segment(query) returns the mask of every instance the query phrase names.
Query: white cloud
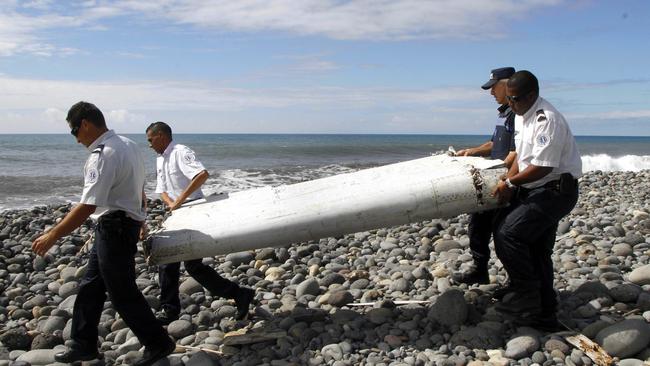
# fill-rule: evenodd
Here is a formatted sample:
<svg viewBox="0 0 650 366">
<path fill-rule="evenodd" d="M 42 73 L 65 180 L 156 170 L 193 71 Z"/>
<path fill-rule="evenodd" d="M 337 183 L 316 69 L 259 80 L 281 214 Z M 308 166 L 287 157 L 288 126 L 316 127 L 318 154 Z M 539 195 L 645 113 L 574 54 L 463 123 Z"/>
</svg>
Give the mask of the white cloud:
<svg viewBox="0 0 650 366">
<path fill-rule="evenodd" d="M 563 0 L 349 0 L 234 0 L 139 0 L 89 1 L 78 3 L 58 3 L 47 0 L 34 0 L 21 4 L 15 1 L 0 3 L 0 56 L 9 56 L 19 53 L 30 53 L 43 56 L 58 54 L 61 48 L 65 55 L 71 47 L 58 44 L 49 30 L 83 27 L 87 29 L 106 29 L 101 20 L 118 17 L 139 22 L 144 18 L 155 25 L 170 22 L 198 27 L 219 32 L 262 32 L 273 31 L 301 36 L 320 36 L 334 39 L 353 40 L 457 39 L 479 39 L 503 37 L 509 28 L 508 24 L 536 10 L 560 4 Z M 318 67 L 332 67 L 325 63 Z"/>
<path fill-rule="evenodd" d="M 43 111 L 41 116 L 43 121 L 53 124 L 55 123 L 58 124 L 65 120 L 67 113 L 64 111 L 60 109 L 56 108 L 48 108 Z"/>
<path fill-rule="evenodd" d="M 324 72 L 336 70 L 340 68 L 337 64 L 331 61 L 316 59 L 310 59 L 304 61 L 293 67 L 294 70 L 302 72 L 307 72 L 311 73 L 316 72 Z"/>
<path fill-rule="evenodd" d="M 606 120 L 629 119 L 645 119 L 650 118 L 650 110 L 636 110 L 624 111 L 616 110 L 614 111 L 607 111 L 590 113 L 582 114 L 568 114 L 566 118 L 573 119 L 587 119 Z"/>
<path fill-rule="evenodd" d="M 143 59 L 147 57 L 147 56 L 141 53 L 133 52 L 124 51 L 120 52 L 116 52 L 115 54 L 126 58 L 137 59 Z"/>
<path fill-rule="evenodd" d="M 39 32 L 44 30 L 62 27 L 71 27 L 80 24 L 80 22 L 71 17 L 52 14 L 41 15 L 35 16 L 25 15 L 10 9 L 0 8 L 0 56 L 10 56 L 19 53 L 28 53 L 43 56 L 50 56 L 54 54 L 59 54 L 59 49 L 63 55 L 69 54 L 73 49 L 69 47 L 58 47 L 54 45 L 38 36 Z"/>
<path fill-rule="evenodd" d="M 23 8 L 28 8 L 40 10 L 48 10 L 52 4 L 54 2 L 51 0 L 31 0 L 29 1 L 25 1 L 21 4 Z"/>
<path fill-rule="evenodd" d="M 380 105 L 409 103 L 426 105 L 441 102 L 457 101 L 462 102 L 484 98 L 485 94 L 472 88 L 457 87 L 429 89 L 355 88 L 333 87 L 320 87 L 257 89 L 229 88 L 195 82 L 158 81 L 110 82 L 71 81 L 23 79 L 0 76 L 0 88 L 3 92 L 3 96 L 0 100 L 0 110 L 58 108 L 64 110 L 81 99 L 90 101 L 105 109 L 150 110 L 184 110 L 235 111 L 251 108 L 282 108 L 294 106 L 336 105 L 340 108 L 353 108 Z"/>
<path fill-rule="evenodd" d="M 128 110 L 122 109 L 115 110 L 110 110 L 106 117 L 111 124 L 126 125 L 135 123 L 140 124 L 146 122 L 146 118 L 145 115 L 136 113 L 129 112 Z"/>
<path fill-rule="evenodd" d="M 25 79 L 0 76 L 0 90 L 4 90 L 0 102 L 0 114 L 15 111 L 29 114 L 29 118 L 41 122 L 12 126 L 5 124 L 16 118 L 0 120 L 0 133 L 21 132 L 59 131 L 55 123 L 65 123 L 65 112 L 69 107 L 81 99 L 94 103 L 103 110 L 108 121 L 123 131 L 140 131 L 155 116 L 166 116 L 179 120 L 196 116 L 207 123 L 192 126 L 190 130 L 214 131 L 221 122 L 213 120 L 216 115 L 229 116 L 243 122 L 241 131 L 256 132 L 255 127 L 249 124 L 262 117 L 280 121 L 278 127 L 285 123 L 283 119 L 297 116 L 296 111 L 308 111 L 316 118 L 320 115 L 343 121 L 353 115 L 365 115 L 372 119 L 384 113 L 376 110 L 386 110 L 388 114 L 404 117 L 402 121 L 418 119 L 424 121 L 443 120 L 445 115 L 461 115 L 466 118 L 477 113 L 469 108 L 455 109 L 455 105 L 465 105 L 469 102 L 486 101 L 484 93 L 474 87 L 463 88 L 459 87 L 430 89 L 366 88 L 326 87 L 310 86 L 291 88 L 274 88 L 260 89 L 228 88 L 206 83 L 168 81 L 105 82 Z M 294 122 L 295 128 L 284 125 L 288 132 L 314 129 L 313 121 L 297 117 L 302 122 Z M 327 123 L 338 123 L 333 120 Z"/>
<path fill-rule="evenodd" d="M 561 0 L 493 0 L 489 1 L 479 0 L 354 0 L 350 1 L 330 0 L 265 0 L 241 0 L 237 1 L 223 0 L 206 1 L 200 0 L 155 1 L 129 1 L 118 2 L 114 5 L 122 9 L 139 10 L 146 9 L 158 17 L 165 17 L 175 22 L 220 30 L 251 32 L 271 30 L 301 35 L 316 35 L 336 39 L 399 40 L 403 39 L 436 38 L 454 39 L 465 38 L 489 38 L 502 36 L 508 23 L 540 8 L 557 5 Z"/>
<path fill-rule="evenodd" d="M 629 78 L 627 79 L 613 79 L 590 82 L 581 82 L 559 81 L 550 81 L 545 83 L 544 88 L 545 90 L 558 92 L 565 91 L 576 91 L 588 89 L 593 90 L 597 88 L 607 88 L 615 86 L 644 85 L 650 83 L 650 79 L 644 78 Z"/>
</svg>

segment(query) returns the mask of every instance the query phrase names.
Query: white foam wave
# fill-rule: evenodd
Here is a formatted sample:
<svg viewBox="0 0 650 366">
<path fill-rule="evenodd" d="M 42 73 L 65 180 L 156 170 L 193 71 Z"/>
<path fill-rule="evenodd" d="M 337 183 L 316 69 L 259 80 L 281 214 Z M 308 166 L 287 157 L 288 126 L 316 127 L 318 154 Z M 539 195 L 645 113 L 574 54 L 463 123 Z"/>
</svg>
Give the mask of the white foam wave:
<svg viewBox="0 0 650 366">
<path fill-rule="evenodd" d="M 637 172 L 637 171 L 650 169 L 650 155 L 628 155 L 617 157 L 613 157 L 606 154 L 596 154 L 592 155 L 586 155 L 582 156 L 583 172 L 596 171 L 594 170 L 609 171 L 628 171 Z"/>
<path fill-rule="evenodd" d="M 208 195 L 219 193 L 229 193 L 266 186 L 276 186 L 284 184 L 291 184 L 354 171 L 358 169 L 334 164 L 316 168 L 312 167 L 308 168 L 295 167 L 294 169 L 274 169 L 262 171 L 256 170 L 250 170 L 232 169 L 220 171 L 218 175 L 213 175 L 203 186 L 204 193 Z M 613 157 L 606 154 L 582 155 L 583 172 L 599 170 L 604 171 L 631 171 L 636 172 L 642 170 L 650 169 L 650 155 L 627 155 L 619 157 Z"/>
</svg>

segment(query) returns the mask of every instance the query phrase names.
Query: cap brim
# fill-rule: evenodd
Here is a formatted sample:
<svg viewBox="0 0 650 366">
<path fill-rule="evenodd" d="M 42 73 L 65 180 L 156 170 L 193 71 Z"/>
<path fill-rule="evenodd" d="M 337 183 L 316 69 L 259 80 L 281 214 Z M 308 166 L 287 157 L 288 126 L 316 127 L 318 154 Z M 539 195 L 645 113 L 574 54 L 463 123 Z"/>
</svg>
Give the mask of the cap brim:
<svg viewBox="0 0 650 366">
<path fill-rule="evenodd" d="M 482 89 L 487 90 L 491 88 L 498 80 L 492 79 L 490 80 L 481 86 Z"/>
</svg>

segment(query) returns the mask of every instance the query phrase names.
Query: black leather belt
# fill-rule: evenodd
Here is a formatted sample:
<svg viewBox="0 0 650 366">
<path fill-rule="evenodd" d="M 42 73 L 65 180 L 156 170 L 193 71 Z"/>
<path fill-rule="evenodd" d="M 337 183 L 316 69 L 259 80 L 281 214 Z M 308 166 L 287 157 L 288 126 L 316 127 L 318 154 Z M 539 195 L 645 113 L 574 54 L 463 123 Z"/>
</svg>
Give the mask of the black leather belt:
<svg viewBox="0 0 650 366">
<path fill-rule="evenodd" d="M 115 210 L 117 211 L 112 211 L 99 217 L 99 220 L 106 219 L 111 220 L 130 220 L 136 222 L 138 221 L 136 220 L 135 220 L 128 216 L 126 212 L 121 210 Z"/>
<path fill-rule="evenodd" d="M 562 188 L 564 183 L 564 187 L 569 189 L 573 189 L 578 185 L 578 180 L 574 178 L 568 173 L 564 173 L 561 178 L 556 180 L 550 181 L 538 187 L 530 188 L 523 187 L 519 187 L 521 193 L 526 194 L 532 190 L 541 188 L 552 189 L 562 192 Z"/>
<path fill-rule="evenodd" d="M 546 183 L 541 187 L 547 188 L 559 190 L 560 184 L 560 180 L 558 179 L 559 180 L 554 180 Z"/>
</svg>

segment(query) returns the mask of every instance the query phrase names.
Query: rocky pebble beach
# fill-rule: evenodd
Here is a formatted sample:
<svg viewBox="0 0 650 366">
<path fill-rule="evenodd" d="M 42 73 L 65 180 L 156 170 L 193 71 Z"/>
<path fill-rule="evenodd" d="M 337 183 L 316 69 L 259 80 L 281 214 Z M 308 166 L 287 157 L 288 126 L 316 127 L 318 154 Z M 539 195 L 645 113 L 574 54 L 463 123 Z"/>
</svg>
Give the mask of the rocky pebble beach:
<svg viewBox="0 0 650 366">
<path fill-rule="evenodd" d="M 550 333 L 514 325 L 494 309 L 493 291 L 508 281 L 505 272 L 493 253 L 489 285 L 460 286 L 451 281 L 452 274 L 468 270 L 472 264 L 467 233 L 468 215 L 369 231 L 315 241 L 203 259 L 225 276 L 257 291 L 249 319 L 236 322 L 234 302 L 213 296 L 184 273 L 180 288 L 183 309 L 180 319 L 166 327 L 178 346 L 175 353 L 159 365 L 500 365 L 594 365 L 584 352 L 568 343 L 565 337 L 579 332 L 596 342 L 621 365 L 642 365 L 650 356 L 650 172 L 593 172 L 581 178 L 579 204 L 560 224 L 553 258 L 556 270 L 555 283 L 560 301 L 559 318 L 566 330 Z M 93 229 L 90 221 L 57 243 L 43 259 L 30 251 L 33 239 L 60 220 L 71 208 L 67 205 L 0 212 L 0 365 L 53 365 L 53 356 L 69 341 L 73 305 L 88 256 L 81 250 Z M 129 365 L 141 355 L 142 346 L 107 301 L 99 326 L 101 359 L 83 363 L 87 365 Z M 140 253 L 136 259 L 137 284 L 154 310 L 159 308 L 157 274 Z M 164 212 L 159 201 L 151 201 L 148 223 L 153 230 L 163 219 Z M 400 301 L 420 301 L 404 304 Z"/>
</svg>

